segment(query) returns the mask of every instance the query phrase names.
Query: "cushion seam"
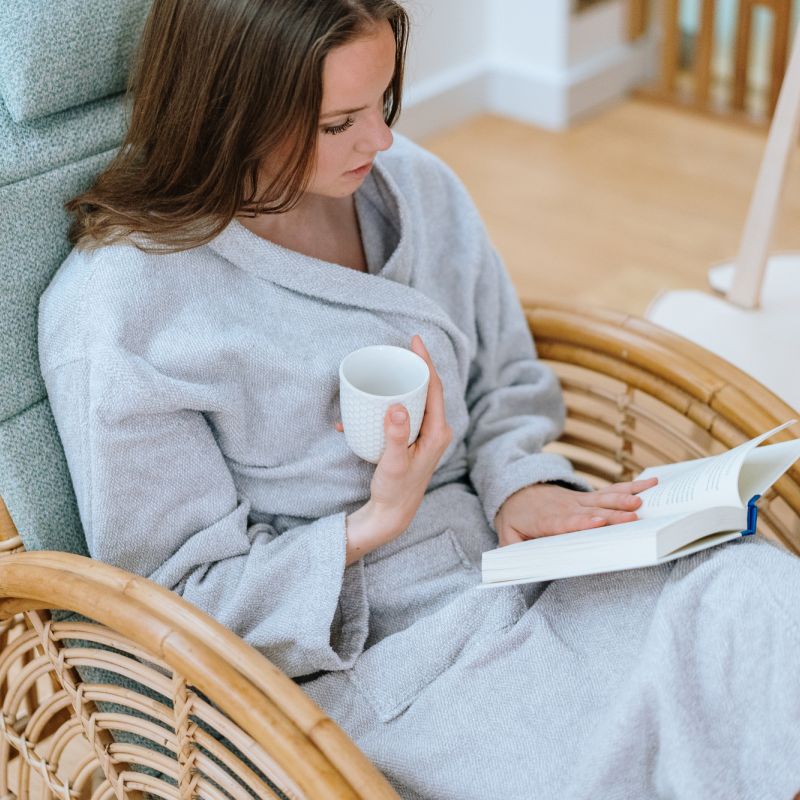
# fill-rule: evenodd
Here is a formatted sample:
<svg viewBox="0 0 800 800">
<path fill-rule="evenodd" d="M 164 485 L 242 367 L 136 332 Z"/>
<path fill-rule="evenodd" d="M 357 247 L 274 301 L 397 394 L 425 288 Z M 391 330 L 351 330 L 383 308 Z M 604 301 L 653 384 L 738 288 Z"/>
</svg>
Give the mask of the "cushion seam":
<svg viewBox="0 0 800 800">
<path fill-rule="evenodd" d="M 44 176 L 63 168 L 80 164 L 100 155 L 105 155 L 117 151 L 121 145 L 121 141 L 120 144 L 108 149 L 90 154 L 73 161 L 67 161 L 44 170 L 1 185 L 0 189 L 11 187 L 24 182 L 30 180 Z"/>
<path fill-rule="evenodd" d="M 48 398 L 46 394 L 44 394 L 37 400 L 11 415 L 0 420 L 0 425 L 4 425 L 27 413 L 43 402 L 47 402 Z"/>
</svg>

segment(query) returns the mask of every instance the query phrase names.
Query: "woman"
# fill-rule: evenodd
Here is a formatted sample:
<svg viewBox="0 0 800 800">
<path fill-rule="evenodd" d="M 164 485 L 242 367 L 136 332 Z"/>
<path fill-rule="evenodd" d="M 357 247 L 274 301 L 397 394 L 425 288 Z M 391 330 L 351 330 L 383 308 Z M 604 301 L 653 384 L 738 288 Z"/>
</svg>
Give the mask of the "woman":
<svg viewBox="0 0 800 800">
<path fill-rule="evenodd" d="M 798 656 L 799 565 L 765 543 L 724 546 L 656 569 L 480 591 L 480 553 L 525 538 L 633 519 L 645 481 L 589 492 L 564 459 L 540 450 L 562 430 L 563 406 L 555 376 L 537 360 L 514 289 L 461 182 L 441 161 L 389 129 L 399 112 L 407 29 L 406 13 L 392 0 L 155 1 L 147 23 L 131 88 L 134 100 L 129 131 L 116 159 L 87 192 L 71 201 L 73 250 L 41 299 L 40 360 L 92 556 L 156 580 L 220 620 L 289 674 L 353 737 L 404 797 L 443 798 L 560 796 L 786 796 L 800 785 L 796 686 L 789 685 Z M 372 342 L 412 347 L 430 364 L 431 384 L 420 438 L 407 448 L 408 420 L 385 419 L 388 447 L 377 467 L 360 460 L 346 446 L 338 423 L 337 364 L 346 353 Z M 785 696 L 771 694 L 770 682 L 784 680 Z M 747 771 L 734 768 L 747 753 Z"/>
</svg>

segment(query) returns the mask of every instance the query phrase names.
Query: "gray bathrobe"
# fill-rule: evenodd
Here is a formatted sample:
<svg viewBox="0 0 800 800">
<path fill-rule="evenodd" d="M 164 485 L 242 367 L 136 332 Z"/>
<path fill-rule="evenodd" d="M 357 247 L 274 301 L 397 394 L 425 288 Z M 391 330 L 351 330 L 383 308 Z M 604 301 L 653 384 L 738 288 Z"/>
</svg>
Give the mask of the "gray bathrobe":
<svg viewBox="0 0 800 800">
<path fill-rule="evenodd" d="M 464 187 L 443 162 L 399 134 L 354 196 L 369 268 L 367 274 L 309 257 L 264 240 L 234 221 L 211 244 L 176 254 L 146 254 L 130 243 L 70 254 L 41 299 L 40 315 L 41 364 L 92 556 L 152 579 L 176 592 L 232 629 L 292 677 L 338 722 L 406 798 L 788 797 L 800 787 L 800 562 L 763 542 L 731 544 L 657 568 L 513 587 L 479 589 L 481 552 L 498 544 L 492 521 L 502 502 L 518 488 L 544 480 L 582 487 L 567 461 L 540 449 L 561 432 L 564 411 L 556 379 L 537 358 L 512 284 Z M 400 537 L 345 568 L 345 516 L 367 501 L 374 466 L 355 457 L 338 431 L 338 363 L 350 350 L 377 343 L 406 346 L 420 333 L 444 382 L 447 419 L 455 432 L 413 522 Z"/>
</svg>

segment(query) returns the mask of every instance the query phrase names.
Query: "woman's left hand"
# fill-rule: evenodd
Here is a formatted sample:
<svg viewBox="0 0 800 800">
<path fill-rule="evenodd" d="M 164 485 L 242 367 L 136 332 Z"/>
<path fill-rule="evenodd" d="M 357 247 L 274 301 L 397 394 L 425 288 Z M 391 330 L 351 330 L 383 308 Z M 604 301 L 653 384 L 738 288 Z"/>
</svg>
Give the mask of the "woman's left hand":
<svg viewBox="0 0 800 800">
<path fill-rule="evenodd" d="M 495 517 L 495 528 L 498 534 L 499 547 L 533 538 L 633 521 L 638 518 L 635 512 L 642 502 L 637 494 L 657 484 L 657 477 L 651 479 L 612 484 L 600 490 L 589 492 L 569 489 L 558 485 L 542 483 L 524 487 L 506 499 Z"/>
</svg>

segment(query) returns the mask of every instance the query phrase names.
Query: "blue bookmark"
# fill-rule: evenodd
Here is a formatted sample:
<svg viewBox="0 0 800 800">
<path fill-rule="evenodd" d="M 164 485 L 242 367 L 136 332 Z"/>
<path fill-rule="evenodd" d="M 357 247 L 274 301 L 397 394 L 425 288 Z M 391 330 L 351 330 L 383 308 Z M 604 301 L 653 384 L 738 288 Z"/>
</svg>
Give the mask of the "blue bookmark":
<svg viewBox="0 0 800 800">
<path fill-rule="evenodd" d="M 757 502 L 761 495 L 755 495 L 748 501 L 747 512 L 748 512 L 747 519 L 747 529 L 741 532 L 743 536 L 756 534 L 756 529 L 758 510 Z"/>
</svg>

